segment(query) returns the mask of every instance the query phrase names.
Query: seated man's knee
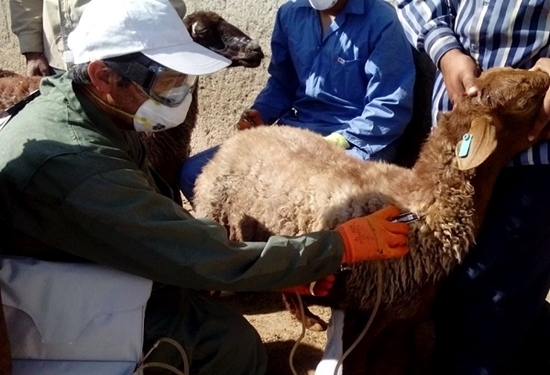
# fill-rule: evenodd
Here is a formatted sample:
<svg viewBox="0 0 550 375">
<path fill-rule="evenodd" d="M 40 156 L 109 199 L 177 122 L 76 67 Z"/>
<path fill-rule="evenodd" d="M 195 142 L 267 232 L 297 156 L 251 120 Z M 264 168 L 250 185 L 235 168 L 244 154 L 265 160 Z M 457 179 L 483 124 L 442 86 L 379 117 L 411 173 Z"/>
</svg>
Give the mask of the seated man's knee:
<svg viewBox="0 0 550 375">
<path fill-rule="evenodd" d="M 219 365 L 222 365 L 212 373 L 242 374 L 256 375 L 262 374 L 266 371 L 267 361 L 267 355 L 264 346 L 258 333 L 245 318 L 240 315 L 228 323 L 228 331 L 223 345 L 218 353 L 220 358 Z"/>
</svg>

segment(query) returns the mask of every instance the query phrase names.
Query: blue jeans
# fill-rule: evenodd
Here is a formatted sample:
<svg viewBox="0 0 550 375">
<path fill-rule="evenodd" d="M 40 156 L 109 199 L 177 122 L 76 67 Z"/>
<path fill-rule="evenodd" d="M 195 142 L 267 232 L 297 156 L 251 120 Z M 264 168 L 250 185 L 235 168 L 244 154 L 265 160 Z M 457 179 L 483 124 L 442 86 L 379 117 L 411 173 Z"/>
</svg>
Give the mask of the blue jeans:
<svg viewBox="0 0 550 375">
<path fill-rule="evenodd" d="M 186 199 L 192 204 L 193 202 L 194 188 L 196 180 L 202 171 L 203 167 L 211 160 L 218 150 L 219 146 L 216 146 L 205 150 L 190 157 L 184 162 L 179 172 L 179 187 Z"/>
<path fill-rule="evenodd" d="M 550 349 L 550 310 L 545 298 L 550 288 L 550 200 L 548 192 L 550 187 L 550 165 L 505 168 L 498 178 L 477 243 L 465 258 L 463 263 L 455 268 L 438 293 L 433 312 L 436 339 L 434 349 L 434 375 L 505 375 L 515 360 L 522 360 L 518 353 L 534 354 L 537 350 L 545 355 L 530 359 L 541 363 L 529 363 L 537 372 L 523 371 L 518 374 L 550 374 L 547 357 Z M 524 345 L 530 345 L 533 349 L 523 350 Z"/>
</svg>

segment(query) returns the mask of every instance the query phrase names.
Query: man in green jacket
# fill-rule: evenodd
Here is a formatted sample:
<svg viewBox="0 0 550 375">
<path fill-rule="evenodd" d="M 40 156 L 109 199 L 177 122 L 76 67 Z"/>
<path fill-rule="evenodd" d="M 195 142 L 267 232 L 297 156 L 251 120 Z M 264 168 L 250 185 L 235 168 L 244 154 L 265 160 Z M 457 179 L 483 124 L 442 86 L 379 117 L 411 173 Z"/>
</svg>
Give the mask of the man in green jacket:
<svg viewBox="0 0 550 375">
<path fill-rule="evenodd" d="M 153 280 L 155 284 L 146 312 L 144 350 L 148 350 L 159 337 L 169 337 L 178 341 L 189 355 L 192 374 L 263 374 L 266 369 L 266 355 L 257 332 L 238 314 L 200 292 L 210 290 L 261 291 L 291 288 L 322 279 L 324 290 L 313 288 L 314 293 L 327 293 L 332 275 L 342 264 L 404 256 L 408 251 L 407 243 L 408 225 L 389 221 L 400 212 L 396 207 L 388 207 L 369 216 L 351 220 L 335 229 L 293 237 L 273 236 L 266 242 L 229 242 L 224 227 L 210 220 L 195 218 L 159 191 L 170 191 L 151 175 L 137 131 L 159 131 L 182 123 L 190 103 L 194 75 L 209 74 L 228 66 L 229 61 L 193 42 L 173 7 L 165 0 L 92 0 L 83 13 L 80 23 L 67 39 L 74 64 L 65 75 L 43 78 L 40 88 L 41 95 L 29 104 L 0 131 L 0 212 L 5 219 L 1 233 L 3 253 L 36 257 L 41 259 L 90 261 Z M 167 357 L 154 360 L 182 367 L 181 361 Z"/>
</svg>

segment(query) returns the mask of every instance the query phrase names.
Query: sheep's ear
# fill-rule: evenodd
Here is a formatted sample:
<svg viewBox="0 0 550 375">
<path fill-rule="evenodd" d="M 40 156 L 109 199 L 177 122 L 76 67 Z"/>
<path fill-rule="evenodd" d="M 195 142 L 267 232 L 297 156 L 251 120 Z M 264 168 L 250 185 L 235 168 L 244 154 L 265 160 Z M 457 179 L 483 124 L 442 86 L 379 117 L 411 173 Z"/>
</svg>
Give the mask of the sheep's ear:
<svg viewBox="0 0 550 375">
<path fill-rule="evenodd" d="M 488 158 L 497 147 L 496 129 L 490 116 L 481 116 L 473 120 L 469 132 L 465 134 L 463 138 L 456 146 L 455 152 L 458 164 L 459 170 L 466 170 L 474 168 L 478 166 Z"/>
</svg>

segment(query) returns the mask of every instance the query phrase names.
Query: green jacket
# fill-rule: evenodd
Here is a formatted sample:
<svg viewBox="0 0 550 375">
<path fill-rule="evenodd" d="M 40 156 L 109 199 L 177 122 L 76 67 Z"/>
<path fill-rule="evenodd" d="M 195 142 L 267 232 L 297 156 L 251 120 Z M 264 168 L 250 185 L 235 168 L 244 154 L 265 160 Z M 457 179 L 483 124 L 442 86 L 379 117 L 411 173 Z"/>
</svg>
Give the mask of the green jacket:
<svg viewBox="0 0 550 375">
<path fill-rule="evenodd" d="M 114 123 L 74 89 L 70 79 L 65 75 L 43 78 L 40 89 L 42 94 L 14 117 L 0 133 L 0 210 L 6 218 L 8 228 L 0 245 L 18 254 L 34 253 L 46 259 L 53 254 L 72 255 L 161 282 L 192 289 L 245 291 L 272 290 L 313 281 L 334 272 L 340 265 L 344 247 L 337 231 L 320 232 L 297 237 L 272 236 L 267 242 L 240 243 L 228 241 L 225 229 L 211 220 L 194 218 L 180 206 L 159 193 L 147 167 L 148 163 L 136 132 L 119 130 Z"/>
<path fill-rule="evenodd" d="M 63 55 L 67 48 L 67 38 L 76 26 L 84 8 L 90 0 L 9 0 L 11 28 L 18 38 L 21 53 L 34 52 L 43 53 L 51 66 L 61 70 L 67 70 L 67 65 L 64 60 Z M 186 7 L 183 0 L 170 0 L 181 18 L 185 17 Z"/>
</svg>

